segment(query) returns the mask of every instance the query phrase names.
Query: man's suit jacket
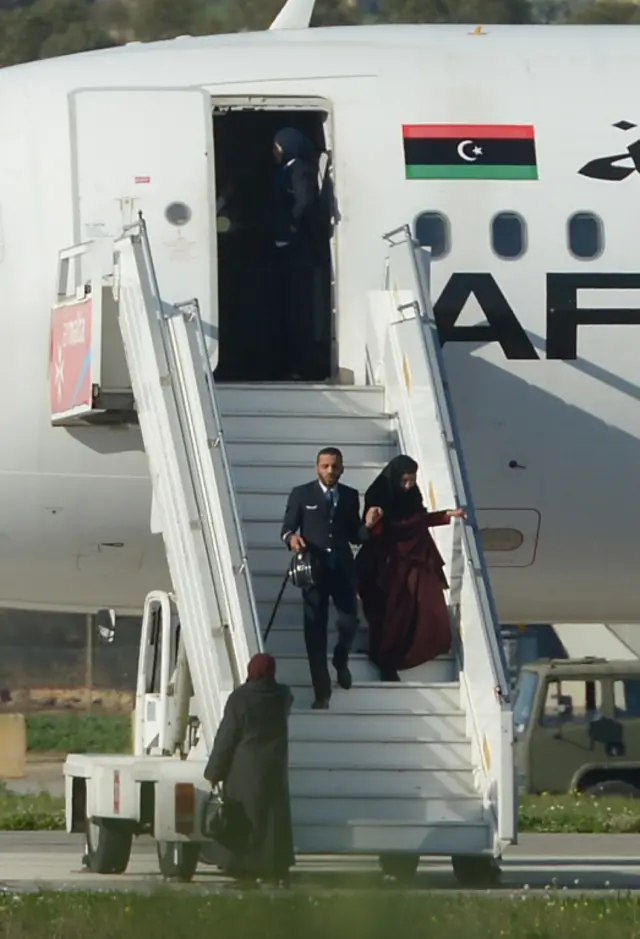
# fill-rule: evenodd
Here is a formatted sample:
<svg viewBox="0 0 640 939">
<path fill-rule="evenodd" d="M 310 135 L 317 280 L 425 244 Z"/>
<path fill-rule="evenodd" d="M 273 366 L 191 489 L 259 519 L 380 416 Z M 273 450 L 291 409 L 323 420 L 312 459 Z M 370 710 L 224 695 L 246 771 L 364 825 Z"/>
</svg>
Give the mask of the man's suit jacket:
<svg viewBox="0 0 640 939">
<path fill-rule="evenodd" d="M 283 540 L 290 534 L 299 533 L 312 553 L 323 557 L 330 549 L 340 565 L 350 567 L 353 563 L 353 556 L 350 545 L 359 545 L 369 538 L 369 530 L 361 523 L 359 495 L 356 489 L 342 484 L 337 484 L 338 500 L 332 519 L 328 500 L 325 492 L 317 480 L 294 488 L 289 495 L 281 533 Z"/>
</svg>

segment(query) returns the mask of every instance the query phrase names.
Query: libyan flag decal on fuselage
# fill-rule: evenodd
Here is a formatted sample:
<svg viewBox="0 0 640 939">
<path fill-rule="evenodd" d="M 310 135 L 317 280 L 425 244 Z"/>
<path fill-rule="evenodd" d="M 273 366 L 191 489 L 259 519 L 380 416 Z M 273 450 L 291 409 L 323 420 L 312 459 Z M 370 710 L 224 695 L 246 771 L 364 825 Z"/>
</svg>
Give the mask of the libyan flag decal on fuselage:
<svg viewBox="0 0 640 939">
<path fill-rule="evenodd" d="M 413 180 L 439 179 L 538 180 L 538 173 L 534 126 L 528 125 L 403 124 L 403 136 L 406 178 Z"/>
</svg>

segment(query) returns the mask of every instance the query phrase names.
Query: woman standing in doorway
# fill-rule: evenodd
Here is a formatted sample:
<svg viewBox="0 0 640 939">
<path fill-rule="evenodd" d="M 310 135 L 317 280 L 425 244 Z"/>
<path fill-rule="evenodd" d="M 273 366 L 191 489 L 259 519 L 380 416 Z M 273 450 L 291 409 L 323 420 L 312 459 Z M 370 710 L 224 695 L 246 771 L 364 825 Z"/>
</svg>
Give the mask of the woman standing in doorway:
<svg viewBox="0 0 640 939">
<path fill-rule="evenodd" d="M 293 698 L 288 686 L 276 682 L 276 662 L 270 654 L 260 653 L 249 661 L 247 682 L 236 689 L 229 696 L 204 775 L 212 785 L 223 784 L 225 800 L 241 808 L 249 832 L 247 849 L 240 854 L 233 854 L 220 847 L 217 853 L 225 856 L 216 861 L 229 875 L 241 879 L 266 879 L 282 885 L 288 884 L 289 870 L 294 863 L 293 843 L 288 782 L 288 718 Z"/>
<path fill-rule="evenodd" d="M 463 509 L 457 509 L 428 513 L 416 480 L 419 465 L 407 455 L 399 455 L 387 465 L 366 492 L 364 511 L 375 505 L 383 509 L 383 517 L 371 537 L 361 548 L 356 559 L 358 590 L 369 629 L 369 656 L 380 670 L 383 681 L 399 681 L 398 671 L 417 667 L 449 651 L 451 642 L 450 619 L 443 592 L 448 586 L 444 571 L 444 562 L 429 531 L 430 527 L 449 524 L 451 518 L 466 517 Z"/>
</svg>

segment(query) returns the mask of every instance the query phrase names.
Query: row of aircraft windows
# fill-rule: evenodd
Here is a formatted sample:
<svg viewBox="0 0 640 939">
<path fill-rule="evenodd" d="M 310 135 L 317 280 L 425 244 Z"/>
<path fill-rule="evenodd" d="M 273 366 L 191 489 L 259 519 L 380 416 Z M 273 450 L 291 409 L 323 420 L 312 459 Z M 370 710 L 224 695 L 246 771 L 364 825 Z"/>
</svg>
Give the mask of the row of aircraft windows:
<svg viewBox="0 0 640 939">
<path fill-rule="evenodd" d="M 576 258 L 582 260 L 593 260 L 601 254 L 604 248 L 604 229 L 601 219 L 593 213 L 582 211 L 574 214 L 569 218 L 567 225 L 567 242 L 570 253 Z M 490 228 L 492 249 L 499 258 L 510 260 L 517 260 L 525 254 L 527 249 L 527 224 L 524 218 L 515 212 L 507 211 L 496 214 L 491 223 Z M 420 245 L 430 248 L 434 259 L 444 258 L 449 252 L 451 247 L 451 226 L 448 218 L 439 212 L 424 212 L 417 219 L 415 225 L 416 238 Z"/>
</svg>

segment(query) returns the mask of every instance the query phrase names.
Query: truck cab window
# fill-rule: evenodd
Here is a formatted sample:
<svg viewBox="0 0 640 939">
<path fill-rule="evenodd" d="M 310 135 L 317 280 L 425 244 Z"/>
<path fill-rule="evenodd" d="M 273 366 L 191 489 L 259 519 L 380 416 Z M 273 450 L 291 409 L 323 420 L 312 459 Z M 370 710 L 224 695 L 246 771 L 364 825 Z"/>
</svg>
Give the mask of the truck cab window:
<svg viewBox="0 0 640 939">
<path fill-rule="evenodd" d="M 528 726 L 532 711 L 535 696 L 539 682 L 539 677 L 536 672 L 523 669 L 520 673 L 517 686 L 513 715 L 515 731 L 517 735 L 522 734 Z"/>
<path fill-rule="evenodd" d="M 619 719 L 636 719 L 640 718 L 640 680 L 634 679 L 625 679 L 614 682 L 614 698 L 615 716 Z"/>
<path fill-rule="evenodd" d="M 600 719 L 602 706 L 602 687 L 600 681 L 573 681 L 569 679 L 556 679 L 548 682 L 541 722 L 542 726 L 558 726 L 569 723 L 576 724 L 583 724 Z"/>
</svg>

